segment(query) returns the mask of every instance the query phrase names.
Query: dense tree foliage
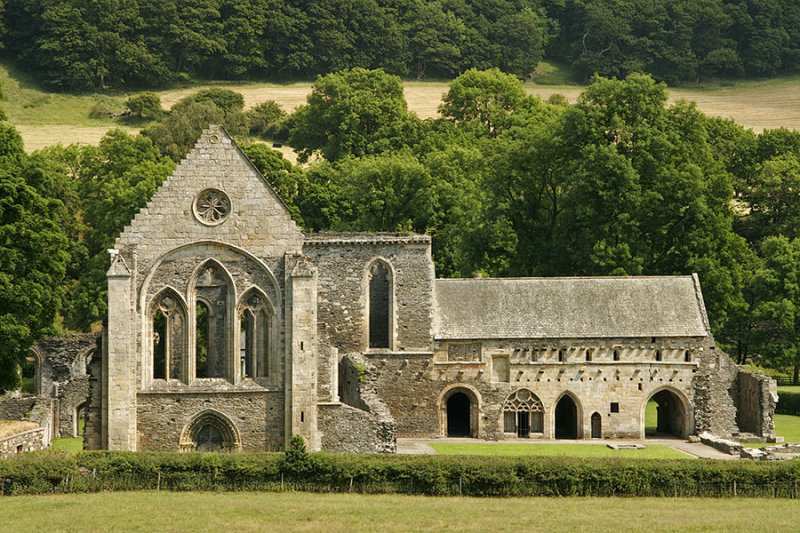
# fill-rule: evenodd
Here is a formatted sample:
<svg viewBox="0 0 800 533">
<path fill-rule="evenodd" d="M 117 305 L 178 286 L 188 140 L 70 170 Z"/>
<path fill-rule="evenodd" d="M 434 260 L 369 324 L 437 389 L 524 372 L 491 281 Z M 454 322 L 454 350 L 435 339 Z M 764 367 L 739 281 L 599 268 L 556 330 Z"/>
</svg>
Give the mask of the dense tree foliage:
<svg viewBox="0 0 800 533">
<path fill-rule="evenodd" d="M 382 67 L 389 72 L 402 75 L 454 75 L 470 67 L 486 68 L 496 66 L 520 76 L 528 76 L 542 57 L 550 33 L 548 20 L 539 0 L 504 0 L 499 2 L 406 0 L 402 2 L 383 0 L 196 0 L 191 2 L 140 0 L 56 0 L 9 0 L 2 20 L 10 30 L 2 42 L 20 63 L 33 68 L 49 85 L 70 90 L 100 89 L 125 84 L 152 85 L 181 80 L 188 76 L 234 79 L 247 77 L 306 76 L 356 67 L 371 68 Z"/>
<path fill-rule="evenodd" d="M 308 97 L 308 104 L 296 110 L 289 142 L 300 154 L 301 160 L 307 160 L 316 150 L 326 159 L 334 161 L 349 155 L 357 157 L 399 148 L 413 140 L 416 120 L 408 111 L 400 79 L 381 70 L 356 69 L 319 77 L 315 83 Z"/>
<path fill-rule="evenodd" d="M 594 74 L 620 76 L 644 71 L 670 83 L 722 76 L 767 76 L 800 70 L 800 11 L 795 0 L 436 0 L 195 0 L 191 2 L 140 0 L 5 0 L 0 3 L 0 46 L 52 86 L 73 90 L 90 90 L 126 84 L 155 85 L 196 77 L 232 79 L 268 77 L 302 77 L 358 67 L 381 68 L 396 75 L 453 77 L 470 68 L 497 68 L 520 77 L 530 76 L 543 56 L 579 66 L 587 80 Z"/>
<path fill-rule="evenodd" d="M 28 348 L 44 333 L 52 328 L 61 303 L 62 292 L 61 285 L 68 259 L 66 238 L 58 222 L 58 216 L 64 206 L 56 199 L 46 197 L 31 178 L 38 173 L 35 162 L 30 161 L 22 149 L 22 141 L 14 129 L 6 123 L 0 123 L 0 348 L 0 392 L 17 386 L 19 378 L 18 370 Z"/>
</svg>

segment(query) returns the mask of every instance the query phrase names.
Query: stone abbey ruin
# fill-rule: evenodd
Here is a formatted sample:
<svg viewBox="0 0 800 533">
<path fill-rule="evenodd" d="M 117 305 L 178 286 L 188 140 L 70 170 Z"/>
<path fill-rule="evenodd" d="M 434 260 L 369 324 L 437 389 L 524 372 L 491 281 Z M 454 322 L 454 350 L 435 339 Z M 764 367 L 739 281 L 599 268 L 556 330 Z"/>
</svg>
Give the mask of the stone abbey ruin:
<svg viewBox="0 0 800 533">
<path fill-rule="evenodd" d="M 721 436 L 773 437 L 772 415 L 777 397 L 774 380 L 740 370 L 713 342 L 697 276 L 477 279 L 436 279 L 429 236 L 413 234 L 302 233 L 281 200 L 222 128 L 213 125 L 118 238 L 108 273 L 108 322 L 85 377 L 87 395 L 57 422 L 62 433 L 77 425 L 71 417 L 86 412 L 85 448 L 119 450 L 283 450 L 293 434 L 302 435 L 312 450 L 373 453 L 395 451 L 397 437 L 474 437 L 484 439 L 645 438 L 645 407 L 650 400 L 658 402 L 658 432 L 686 437 L 705 431 Z"/>
</svg>

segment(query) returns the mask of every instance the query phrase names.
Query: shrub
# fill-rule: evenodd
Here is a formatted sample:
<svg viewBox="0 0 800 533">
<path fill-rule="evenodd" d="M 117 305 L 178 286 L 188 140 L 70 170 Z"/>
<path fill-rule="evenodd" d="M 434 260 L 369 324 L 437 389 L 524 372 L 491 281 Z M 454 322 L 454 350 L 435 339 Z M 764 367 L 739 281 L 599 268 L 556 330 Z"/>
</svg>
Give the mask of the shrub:
<svg viewBox="0 0 800 533">
<path fill-rule="evenodd" d="M 126 101 L 126 105 L 131 112 L 131 117 L 138 119 L 146 120 L 159 118 L 163 113 L 161 106 L 160 98 L 155 93 L 149 92 L 144 92 L 131 97 Z"/>
<path fill-rule="evenodd" d="M 122 490 L 307 490 L 329 492 L 401 493 L 435 495 L 504 496 L 734 496 L 796 498 L 800 473 L 800 461 L 752 462 L 589 459 L 526 457 L 343 455 L 306 452 L 304 443 L 294 438 L 287 453 L 252 453 L 236 454 L 155 452 L 151 453 L 119 452 L 82 452 L 75 455 L 52 453 L 31 453 L 0 461 L 0 494 L 20 494 Z"/>
<path fill-rule="evenodd" d="M 779 392 L 779 400 L 776 406 L 776 413 L 789 415 L 800 416 L 800 393 L 790 392 Z"/>
<path fill-rule="evenodd" d="M 216 88 L 212 88 L 199 91 L 189 96 L 182 99 L 173 107 L 173 111 L 194 102 L 202 103 L 203 102 L 210 102 L 214 104 L 225 113 L 229 113 L 235 111 L 242 111 L 244 107 L 243 95 L 227 89 Z"/>
</svg>

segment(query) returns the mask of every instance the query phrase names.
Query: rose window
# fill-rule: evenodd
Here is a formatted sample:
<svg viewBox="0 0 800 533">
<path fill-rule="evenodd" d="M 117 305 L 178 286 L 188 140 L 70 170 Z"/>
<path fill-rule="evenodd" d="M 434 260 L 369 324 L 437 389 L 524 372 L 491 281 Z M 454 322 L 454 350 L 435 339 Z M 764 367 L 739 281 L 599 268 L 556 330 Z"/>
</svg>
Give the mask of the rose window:
<svg viewBox="0 0 800 533">
<path fill-rule="evenodd" d="M 216 189 L 206 189 L 199 194 L 196 199 L 194 205 L 194 212 L 197 219 L 202 223 L 209 225 L 216 225 L 222 223 L 231 211 L 231 202 L 228 196 L 223 191 Z"/>
</svg>

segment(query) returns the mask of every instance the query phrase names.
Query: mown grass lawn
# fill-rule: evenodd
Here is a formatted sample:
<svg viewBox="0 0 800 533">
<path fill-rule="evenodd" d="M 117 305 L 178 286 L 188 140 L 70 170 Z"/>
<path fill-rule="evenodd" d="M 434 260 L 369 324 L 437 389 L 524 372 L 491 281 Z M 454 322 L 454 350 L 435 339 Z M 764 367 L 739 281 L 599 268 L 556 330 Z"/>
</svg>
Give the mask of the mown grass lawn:
<svg viewBox="0 0 800 533">
<path fill-rule="evenodd" d="M 5 497 L 0 500 L 0 530 L 18 532 L 90 531 L 119 532 L 289 531 L 298 532 L 399 532 L 422 531 L 570 532 L 581 531 L 606 532 L 725 531 L 768 532 L 797 530 L 797 503 L 791 500 L 607 498 L 484 498 L 338 494 L 284 493 L 124 492 L 66 495 Z"/>
<path fill-rule="evenodd" d="M 614 450 L 602 444 L 540 444 L 532 443 L 434 443 L 429 445 L 440 455 L 483 455 L 506 456 L 559 456 L 597 458 L 634 458 L 657 459 L 692 459 L 692 457 L 668 447 L 660 445 L 649 445 L 643 450 Z"/>
</svg>

